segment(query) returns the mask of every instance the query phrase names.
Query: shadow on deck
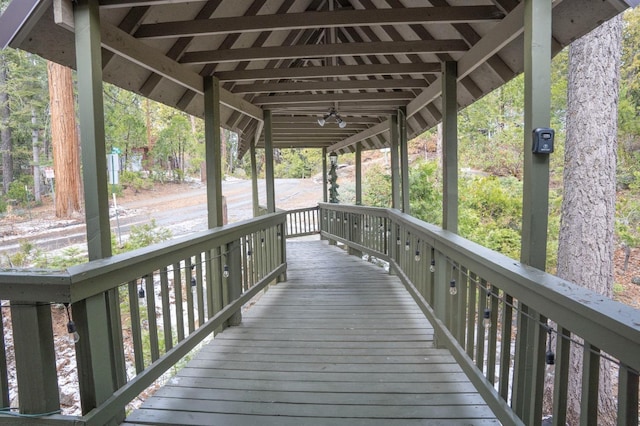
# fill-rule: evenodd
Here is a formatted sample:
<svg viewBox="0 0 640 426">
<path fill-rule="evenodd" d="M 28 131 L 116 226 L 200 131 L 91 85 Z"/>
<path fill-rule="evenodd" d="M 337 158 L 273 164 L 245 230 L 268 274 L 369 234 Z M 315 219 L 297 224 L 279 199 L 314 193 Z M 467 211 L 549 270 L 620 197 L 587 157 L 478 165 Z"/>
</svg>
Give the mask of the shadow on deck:
<svg viewBox="0 0 640 426">
<path fill-rule="evenodd" d="M 379 267 L 346 254 L 340 249 L 319 241 L 288 242 L 288 281 L 274 286 L 245 314 L 241 325 L 227 329 L 206 346 L 183 369 L 140 408 L 129 415 L 125 424 L 246 425 L 360 425 L 500 424 L 447 350 L 433 348 L 433 329 L 399 280 Z"/>
</svg>

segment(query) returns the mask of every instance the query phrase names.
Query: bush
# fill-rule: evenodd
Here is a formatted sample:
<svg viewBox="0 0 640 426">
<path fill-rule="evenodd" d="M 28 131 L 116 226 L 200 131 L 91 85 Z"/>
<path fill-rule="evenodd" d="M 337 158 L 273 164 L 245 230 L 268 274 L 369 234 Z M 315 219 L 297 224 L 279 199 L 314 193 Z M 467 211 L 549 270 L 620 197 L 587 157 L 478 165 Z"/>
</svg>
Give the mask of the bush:
<svg viewBox="0 0 640 426">
<path fill-rule="evenodd" d="M 137 193 L 141 190 L 146 190 L 152 188 L 152 183 L 148 179 L 144 178 L 140 172 L 127 171 L 123 171 L 120 177 L 120 181 L 121 185 L 125 188 L 131 188 Z"/>
<path fill-rule="evenodd" d="M 26 205 L 29 200 L 29 193 L 28 191 L 29 183 L 33 183 L 30 177 L 24 177 L 20 179 L 13 181 L 9 186 L 7 193 L 7 200 L 13 200 L 19 205 Z"/>
<path fill-rule="evenodd" d="M 137 226 L 132 226 L 130 232 L 129 236 L 125 243 L 119 248 L 115 243 L 115 235 L 112 234 L 112 246 L 115 254 L 122 253 L 145 247 L 157 243 L 168 240 L 172 236 L 171 231 L 165 228 L 159 228 L 156 223 L 155 219 L 152 219 L 150 223 Z"/>
</svg>

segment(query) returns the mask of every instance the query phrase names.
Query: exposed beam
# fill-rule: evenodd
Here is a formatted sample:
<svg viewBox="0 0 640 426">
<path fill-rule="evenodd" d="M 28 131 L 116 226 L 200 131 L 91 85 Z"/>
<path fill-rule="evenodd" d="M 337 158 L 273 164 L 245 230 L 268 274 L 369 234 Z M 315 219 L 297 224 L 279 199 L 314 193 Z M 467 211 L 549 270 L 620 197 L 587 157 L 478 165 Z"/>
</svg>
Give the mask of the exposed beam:
<svg viewBox="0 0 640 426">
<path fill-rule="evenodd" d="M 400 9 L 341 10 L 317 12 L 296 13 L 281 15 L 260 15 L 249 17 L 234 17 L 210 19 L 197 21 L 192 20 L 157 23 L 142 25 L 134 35 L 138 38 L 160 38 L 206 36 L 233 33 L 293 30 L 297 29 L 353 27 L 362 26 L 425 23 L 465 23 L 498 20 L 504 18 L 504 13 L 498 8 L 494 6 L 462 6 L 460 7 L 424 7 Z M 137 3 L 146 3 L 142 1 Z"/>
<path fill-rule="evenodd" d="M 234 87 L 233 93 L 284 93 L 317 91 L 340 90 L 392 89 L 403 89 L 424 88 L 428 87 L 428 82 L 423 79 L 367 79 L 365 80 L 349 80 L 327 81 L 299 82 L 273 83 L 239 84 Z"/>
<path fill-rule="evenodd" d="M 306 94 L 287 95 L 265 96 L 259 96 L 254 98 L 253 103 L 257 105 L 282 104 L 313 104 L 330 101 L 372 102 L 378 104 L 378 101 L 398 100 L 399 101 L 409 101 L 416 96 L 411 92 L 399 91 L 397 92 L 375 92 L 351 93 Z"/>
<path fill-rule="evenodd" d="M 410 64 L 411 63 L 395 64 L 354 65 L 336 66 L 306 67 L 279 69 L 265 69 L 222 71 L 215 74 L 220 81 L 246 81 L 272 79 L 302 79 L 332 77 L 369 76 L 380 75 L 423 74 L 439 74 L 441 70 L 441 65 L 438 61 L 431 63 L 426 63 Z"/>
<path fill-rule="evenodd" d="M 102 47 L 118 55 L 201 95 L 204 93 L 202 77 L 188 68 L 177 63 L 149 46 L 144 44 L 116 27 L 103 21 L 101 25 Z M 220 101 L 223 105 L 259 120 L 263 119 L 262 109 L 252 104 L 224 89 L 220 89 Z"/>
<path fill-rule="evenodd" d="M 193 0 L 99 0 L 99 4 L 101 8 L 126 8 L 144 6 L 155 6 L 160 5 L 173 4 L 186 3 L 193 2 Z"/>
<path fill-rule="evenodd" d="M 339 150 L 359 142 L 363 140 L 380 134 L 389 131 L 391 121 L 387 120 L 383 122 L 355 135 L 349 137 L 341 141 L 330 146 L 328 149 L 329 152 Z"/>
<path fill-rule="evenodd" d="M 318 114 L 318 117 L 308 116 L 298 116 L 276 115 L 273 116 L 273 123 L 315 123 L 316 119 L 323 114 Z M 366 117 L 350 116 L 348 122 L 351 123 L 357 123 L 376 124 L 380 123 L 380 119 L 373 117 Z"/>
<path fill-rule="evenodd" d="M 180 60 L 181 63 L 197 64 L 260 60 L 323 57 L 332 57 L 352 55 L 407 54 L 417 53 L 464 52 L 468 50 L 468 46 L 465 41 L 458 39 L 448 39 L 444 40 L 382 42 L 360 43 L 346 43 L 265 47 L 237 49 L 200 51 L 186 52 Z"/>
<path fill-rule="evenodd" d="M 308 121 L 303 123 L 274 123 L 273 128 L 274 134 L 283 131 L 296 131 L 301 132 L 311 130 L 321 132 L 328 128 L 333 128 L 333 125 L 331 123 L 327 123 L 324 127 L 320 127 L 316 122 L 314 117 L 309 117 Z M 359 129 L 364 130 L 369 127 L 365 124 L 361 124 L 353 123 L 349 120 L 347 126 L 344 130 L 350 130 Z"/>
</svg>

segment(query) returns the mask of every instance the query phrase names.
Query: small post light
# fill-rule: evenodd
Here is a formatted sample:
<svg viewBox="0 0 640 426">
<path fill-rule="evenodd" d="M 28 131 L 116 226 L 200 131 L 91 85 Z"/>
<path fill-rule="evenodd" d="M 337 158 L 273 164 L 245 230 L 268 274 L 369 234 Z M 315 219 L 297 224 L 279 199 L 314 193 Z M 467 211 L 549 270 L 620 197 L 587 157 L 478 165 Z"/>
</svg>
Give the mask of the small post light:
<svg viewBox="0 0 640 426">
<path fill-rule="evenodd" d="M 338 154 L 335 152 L 331 152 L 329 156 L 331 166 L 332 165 L 337 165 L 338 158 Z"/>
</svg>

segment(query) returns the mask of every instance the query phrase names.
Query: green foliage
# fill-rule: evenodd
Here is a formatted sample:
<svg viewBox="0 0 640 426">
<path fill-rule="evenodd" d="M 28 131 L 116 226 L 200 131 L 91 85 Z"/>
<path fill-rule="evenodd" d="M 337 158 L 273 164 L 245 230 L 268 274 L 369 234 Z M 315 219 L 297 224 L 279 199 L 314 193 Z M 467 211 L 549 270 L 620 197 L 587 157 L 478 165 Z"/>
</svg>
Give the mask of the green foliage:
<svg viewBox="0 0 640 426">
<path fill-rule="evenodd" d="M 436 161 L 420 161 L 412 166 L 409 173 L 410 189 L 410 200 L 411 214 L 416 217 L 427 222 L 440 225 L 442 222 L 442 186 L 438 174 L 439 169 Z"/>
<path fill-rule="evenodd" d="M 26 267 L 31 259 L 37 252 L 33 244 L 28 240 L 21 240 L 19 243 L 20 249 L 18 252 L 8 255 L 7 256 L 7 260 L 10 267 L 15 268 L 22 268 Z"/>
<path fill-rule="evenodd" d="M 304 149 L 294 148 L 292 149 L 281 149 L 274 172 L 276 177 L 281 178 L 308 178 L 321 171 L 322 161 L 322 152 L 317 149 Z"/>
<path fill-rule="evenodd" d="M 147 190 L 153 187 L 153 183 L 143 176 L 141 172 L 123 171 L 120 176 L 120 184 L 125 187 L 131 188 L 137 193 L 142 190 Z"/>
<path fill-rule="evenodd" d="M 19 205 L 25 206 L 30 200 L 30 194 L 28 190 L 29 184 L 33 184 L 32 176 L 24 175 L 18 180 L 14 180 L 10 185 L 6 195 L 8 200 L 12 200 Z"/>
<path fill-rule="evenodd" d="M 522 214 L 521 206 L 522 194 L 522 184 L 516 178 L 499 178 L 491 176 L 479 178 L 464 178 L 460 180 L 459 191 L 459 234 L 471 240 L 515 259 L 519 259 L 520 249 L 520 225 Z"/>
<path fill-rule="evenodd" d="M 629 197 L 627 193 L 618 197 L 616 204 L 616 220 L 615 225 L 617 236 L 622 243 L 630 247 L 636 247 L 640 245 L 640 199 Z"/>
<path fill-rule="evenodd" d="M 391 177 L 389 172 L 382 165 L 375 164 L 366 170 L 363 179 L 363 204 L 368 206 L 379 207 L 391 207 L 392 199 Z"/>
<path fill-rule="evenodd" d="M 40 253 L 34 260 L 35 265 L 40 268 L 60 270 L 68 268 L 72 266 L 88 262 L 88 257 L 86 253 L 84 253 L 77 247 L 74 246 L 63 249 L 61 254 L 52 256 L 48 254 Z"/>
<path fill-rule="evenodd" d="M 131 227 L 129 236 L 125 243 L 119 248 L 115 243 L 115 238 L 112 233 L 112 243 L 114 254 L 122 253 L 149 246 L 153 244 L 165 241 L 171 238 L 171 231 L 165 228 L 158 227 L 154 218 L 148 223 Z"/>
<path fill-rule="evenodd" d="M 157 141 L 151 152 L 154 159 L 161 164 L 163 169 L 168 169 L 172 180 L 177 181 L 183 181 L 187 165 L 186 163 L 188 158 L 196 149 L 196 141 L 192 131 L 191 124 L 186 114 L 175 112 L 175 111 L 167 117 L 166 124 L 159 133 Z"/>
<path fill-rule="evenodd" d="M 114 148 L 120 149 L 124 162 L 124 170 L 128 170 L 132 168 L 133 153 L 136 148 L 144 147 L 147 143 L 146 128 L 142 97 L 129 91 L 123 90 L 109 84 L 105 84 L 104 89 L 105 131 L 107 152 L 109 152 Z"/>
</svg>

